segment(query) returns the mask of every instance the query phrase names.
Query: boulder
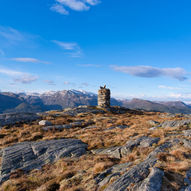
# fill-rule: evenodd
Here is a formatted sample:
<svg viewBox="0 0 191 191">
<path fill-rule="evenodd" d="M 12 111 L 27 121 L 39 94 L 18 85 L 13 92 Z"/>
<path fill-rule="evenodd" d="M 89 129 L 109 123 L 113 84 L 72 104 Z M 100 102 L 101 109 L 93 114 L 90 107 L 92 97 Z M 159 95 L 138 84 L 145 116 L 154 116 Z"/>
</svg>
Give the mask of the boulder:
<svg viewBox="0 0 191 191">
<path fill-rule="evenodd" d="M 49 121 L 45 120 L 41 120 L 40 122 L 39 120 L 39 125 L 42 126 L 49 126 L 53 124 Z"/>
<path fill-rule="evenodd" d="M 27 142 L 19 143 L 1 150 L 2 160 L 1 167 L 0 182 L 2 182 L 8 179 L 10 175 L 11 172 L 17 169 L 20 169 L 26 171 L 26 172 L 36 168 L 39 168 L 44 165 L 48 163 L 52 163 L 58 160 L 63 157 L 78 157 L 86 153 L 87 145 L 81 141 L 80 140 L 72 139 L 61 139 L 57 140 L 51 140 L 36 142 Z"/>
</svg>

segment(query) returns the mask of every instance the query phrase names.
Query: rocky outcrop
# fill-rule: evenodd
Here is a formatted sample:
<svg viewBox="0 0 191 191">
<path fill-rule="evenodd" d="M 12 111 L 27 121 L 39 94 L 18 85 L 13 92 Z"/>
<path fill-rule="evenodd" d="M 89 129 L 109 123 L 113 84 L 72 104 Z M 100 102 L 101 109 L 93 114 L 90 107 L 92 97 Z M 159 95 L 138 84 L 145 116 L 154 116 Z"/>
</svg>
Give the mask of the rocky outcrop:
<svg viewBox="0 0 191 191">
<path fill-rule="evenodd" d="M 67 129 L 81 127 L 81 128 L 84 127 L 88 126 L 93 124 L 93 122 L 89 121 L 91 122 L 84 122 L 84 120 L 81 120 L 67 124 L 63 125 L 57 125 L 47 126 L 42 128 L 44 131 L 53 130 L 53 129 L 58 130 Z"/>
<path fill-rule="evenodd" d="M 34 121 L 40 119 L 40 116 L 36 115 L 38 114 L 30 113 L 8 113 L 6 114 L 1 114 L 0 117 L 0 126 L 11 125 L 15 124 L 16 123 L 25 122 L 29 122 Z"/>
<path fill-rule="evenodd" d="M 73 116 L 75 116 L 79 114 L 86 113 L 99 114 L 103 114 L 106 112 L 101 109 L 95 108 L 97 107 L 84 106 L 80 106 L 76 108 L 68 108 L 63 111 L 63 114 Z"/>
<path fill-rule="evenodd" d="M 157 161 L 157 154 L 161 153 L 159 152 L 164 152 L 167 147 L 168 149 L 171 145 L 172 147 L 172 143 L 168 142 L 158 147 L 152 152 L 149 155 L 146 159 L 146 160 L 135 166 L 122 175 L 115 181 L 107 187 L 104 191 L 124 191 L 132 189 L 135 190 L 135 189 L 140 190 L 141 185 L 143 188 L 150 187 L 151 190 L 149 191 L 152 191 L 152 185 L 155 183 L 152 181 L 156 181 L 153 178 L 153 176 L 158 177 L 158 179 L 164 175 L 162 175 L 163 173 L 162 172 L 158 173 L 150 171 L 149 169 L 152 168 Z M 136 185 L 132 187 L 132 185 Z M 159 184 L 161 182 L 160 180 Z"/>
<path fill-rule="evenodd" d="M 95 154 L 104 154 L 108 155 L 112 157 L 119 158 L 119 159 L 128 154 L 136 147 L 149 147 L 156 143 L 161 139 L 159 138 L 153 138 L 144 136 L 135 140 L 131 140 L 127 142 L 124 146 L 120 146 L 107 148 L 92 150 L 92 153 Z"/>
<path fill-rule="evenodd" d="M 2 182 L 8 179 L 10 175 L 10 173 L 17 169 L 21 169 L 25 171 L 29 171 L 36 168 L 40 168 L 43 165 L 54 162 L 63 157 L 78 157 L 86 153 L 86 151 L 87 145 L 81 141 L 80 140 L 70 139 L 62 139 L 58 140 L 52 140 L 37 142 L 27 142 L 19 143 L 9 147 L 5 148 L 1 151 L 2 158 L 1 171 L 0 178 L 0 182 Z"/>
<path fill-rule="evenodd" d="M 166 121 L 164 122 L 160 125 L 158 126 L 164 128 L 170 127 L 174 127 L 175 128 L 183 126 L 187 126 L 191 124 L 191 120 L 189 119 L 185 119 L 187 120 L 178 120 Z"/>
<path fill-rule="evenodd" d="M 157 168 L 152 168 L 150 173 L 148 177 L 144 180 L 140 186 L 136 186 L 139 188 L 136 189 L 135 187 L 135 191 L 161 191 L 162 181 L 163 175 L 164 177 L 164 172 L 161 170 Z"/>
<path fill-rule="evenodd" d="M 127 163 L 115 165 L 101 173 L 95 178 L 96 183 L 100 186 L 100 187 L 105 185 L 109 183 L 111 179 L 115 178 L 119 178 L 121 175 L 121 173 L 124 173 L 128 167 L 129 167 L 133 164 L 130 162 Z"/>
<path fill-rule="evenodd" d="M 106 129 L 105 128 L 106 131 L 109 130 L 121 129 L 122 130 L 128 128 L 130 126 L 124 125 L 120 125 L 118 126 L 113 126 Z"/>
</svg>

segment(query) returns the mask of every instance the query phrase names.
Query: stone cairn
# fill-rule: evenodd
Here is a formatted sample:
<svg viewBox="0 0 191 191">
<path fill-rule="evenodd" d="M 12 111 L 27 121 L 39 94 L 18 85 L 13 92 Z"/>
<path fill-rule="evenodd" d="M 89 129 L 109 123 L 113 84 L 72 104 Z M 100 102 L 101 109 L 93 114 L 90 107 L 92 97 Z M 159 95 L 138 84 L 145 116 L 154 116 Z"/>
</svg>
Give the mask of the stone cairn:
<svg viewBox="0 0 191 191">
<path fill-rule="evenodd" d="M 100 87 L 100 89 L 98 91 L 98 107 L 103 108 L 110 108 L 110 89 L 107 89 L 106 86 L 106 84 L 104 87 Z"/>
</svg>

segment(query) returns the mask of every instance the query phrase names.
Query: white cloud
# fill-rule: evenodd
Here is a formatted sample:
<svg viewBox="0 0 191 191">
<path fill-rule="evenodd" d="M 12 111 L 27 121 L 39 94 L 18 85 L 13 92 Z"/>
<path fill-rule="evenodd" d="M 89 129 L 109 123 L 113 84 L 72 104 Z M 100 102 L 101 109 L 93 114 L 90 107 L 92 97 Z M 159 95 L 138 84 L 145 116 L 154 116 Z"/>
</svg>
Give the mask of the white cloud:
<svg viewBox="0 0 191 191">
<path fill-rule="evenodd" d="M 33 82 L 37 80 L 38 80 L 38 76 L 28 75 L 29 74 L 22 76 L 20 76 L 14 79 L 14 82 L 20 82 L 18 83 L 28 84 Z"/>
<path fill-rule="evenodd" d="M 65 50 L 65 54 L 67 54 L 71 56 L 72 57 L 80 57 L 82 55 L 82 51 L 80 47 L 77 43 L 73 42 L 63 42 L 55 40 L 51 41 L 54 43 Z"/>
<path fill-rule="evenodd" d="M 58 12 L 58 13 L 67 15 L 69 13 L 67 9 L 70 9 L 76 11 L 85 11 L 89 10 L 91 6 L 94 6 L 101 2 L 98 0 L 55 0 L 55 4 L 51 7 L 51 10 L 54 11 Z"/>
<path fill-rule="evenodd" d="M 52 41 L 57 44 L 59 46 L 65 49 L 66 50 L 74 50 L 79 48 L 79 47 L 77 43 L 69 42 L 63 42 L 55 40 Z"/>
<path fill-rule="evenodd" d="M 147 78 L 152 78 L 156 77 L 165 76 L 177 79 L 181 81 L 185 80 L 187 79 L 186 75 L 186 71 L 182 68 L 160 68 L 149 66 L 112 66 L 113 70 L 129 74 L 135 76 Z"/>
<path fill-rule="evenodd" d="M 78 66 L 83 67 L 93 67 L 98 68 L 102 66 L 95 64 L 78 64 Z"/>
<path fill-rule="evenodd" d="M 71 82 L 67 81 L 64 81 L 64 85 L 71 86 L 76 86 L 76 83 Z"/>
<path fill-rule="evenodd" d="M 69 13 L 62 5 L 58 4 L 54 4 L 51 8 L 51 10 L 64 15 L 68 15 Z"/>
<path fill-rule="evenodd" d="M 39 36 L 37 35 L 33 35 L 23 32 L 17 30 L 11 27 L 7 27 L 3 26 L 0 25 L 0 43 L 1 47 L 4 46 L 22 46 L 31 47 L 29 46 L 35 45 L 35 39 L 39 38 Z"/>
<path fill-rule="evenodd" d="M 159 85 L 158 88 L 161 89 L 175 90 L 181 90 L 182 88 L 177 87 L 173 87 L 164 85 Z"/>
<path fill-rule="evenodd" d="M 44 82 L 48 84 L 48 85 L 55 86 L 56 85 L 54 81 L 50 80 L 45 80 Z"/>
<path fill-rule="evenodd" d="M 45 61 L 41 61 L 41 60 L 34 58 L 20 57 L 16 58 L 12 58 L 11 60 L 19 62 L 30 63 L 36 63 L 49 64 L 49 62 Z"/>
<path fill-rule="evenodd" d="M 1 68 L 0 69 L 0 74 L 6 75 L 12 77 L 14 82 L 18 82 L 20 83 L 27 84 L 35 81 L 39 78 L 38 76 L 27 73 L 14 70 L 7 69 Z"/>
<path fill-rule="evenodd" d="M 0 37 L 1 37 L 9 41 L 13 41 L 11 42 L 16 41 L 21 41 L 25 39 L 24 35 L 17 30 L 13 28 L 9 27 L 6 27 L 0 26 Z"/>
</svg>

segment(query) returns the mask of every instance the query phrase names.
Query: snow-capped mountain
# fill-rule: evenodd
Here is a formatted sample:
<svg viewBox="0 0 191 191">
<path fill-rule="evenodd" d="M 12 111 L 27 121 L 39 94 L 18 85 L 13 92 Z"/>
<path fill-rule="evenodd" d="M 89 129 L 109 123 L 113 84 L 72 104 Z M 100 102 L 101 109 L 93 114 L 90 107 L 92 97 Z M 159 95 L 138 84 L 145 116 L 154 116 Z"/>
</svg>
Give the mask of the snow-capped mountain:
<svg viewBox="0 0 191 191">
<path fill-rule="evenodd" d="M 50 91 L 42 93 L 22 93 L 0 92 L 0 113 L 7 112 L 38 112 L 50 110 L 60 110 L 69 107 L 76 107 L 80 105 L 97 105 L 97 94 L 80 90 L 65 90 L 61 91 Z M 123 106 L 132 109 L 137 109 L 149 111 L 169 112 L 172 113 L 191 113 L 191 106 L 186 104 L 182 102 L 156 102 L 145 100 L 138 99 L 126 100 L 120 100 L 113 98 L 111 100 L 111 105 Z"/>
</svg>

